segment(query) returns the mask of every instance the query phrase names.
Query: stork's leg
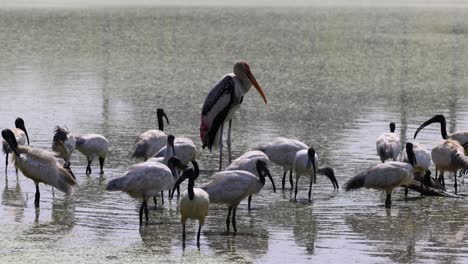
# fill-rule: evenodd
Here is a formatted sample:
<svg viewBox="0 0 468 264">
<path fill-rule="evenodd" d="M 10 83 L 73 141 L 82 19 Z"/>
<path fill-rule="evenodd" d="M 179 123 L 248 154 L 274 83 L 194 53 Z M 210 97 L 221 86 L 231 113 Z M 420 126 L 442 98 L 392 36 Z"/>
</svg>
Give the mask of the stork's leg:
<svg viewBox="0 0 468 264">
<path fill-rule="evenodd" d="M 293 172 L 291 168 L 290 172 L 289 179 L 291 187 L 290 188 L 291 192 L 293 189 Z"/>
<path fill-rule="evenodd" d="M 100 174 L 103 174 L 104 173 L 103 169 L 105 158 L 103 158 L 99 157 L 100 169 Z"/>
<path fill-rule="evenodd" d="M 300 176 L 296 175 L 296 180 L 295 193 L 294 198 L 295 202 L 297 202 L 296 195 L 297 197 L 298 189 L 298 181 L 299 177 Z"/>
<path fill-rule="evenodd" d="M 226 220 L 227 231 L 229 234 L 230 219 L 232 208 L 232 206 L 229 206 L 228 210 L 228 214 Z"/>
<path fill-rule="evenodd" d="M 92 159 L 88 159 L 88 164 L 86 170 L 86 174 L 89 175 L 90 175 L 92 171 L 91 168 Z"/>
<path fill-rule="evenodd" d="M 232 223 L 234 232 L 236 233 L 237 231 L 236 224 L 236 220 L 235 216 L 236 218 L 237 205 L 233 207 Z"/>
<path fill-rule="evenodd" d="M 229 164 L 230 164 L 232 159 L 231 150 L 231 130 L 232 120 L 233 119 L 229 120 L 228 127 L 228 135 L 227 140 L 228 156 Z"/>
<path fill-rule="evenodd" d="M 35 207 L 38 208 L 39 208 L 40 194 L 38 182 L 35 183 L 36 187 L 35 200 Z"/>
<path fill-rule="evenodd" d="M 218 155 L 220 155 L 219 160 L 219 171 L 221 171 L 222 167 L 222 158 L 223 142 L 223 128 L 224 124 L 221 124 L 220 130 L 219 134 L 220 132 L 219 139 L 219 150 L 220 154 Z"/>
<path fill-rule="evenodd" d="M 285 186 L 285 181 L 287 172 L 288 171 L 284 169 L 283 168 L 284 172 L 282 180 L 282 190 L 284 190 Z"/>
<path fill-rule="evenodd" d="M 199 249 L 200 245 L 200 237 L 202 225 L 200 222 L 199 225 L 197 236 L 197 246 Z"/>
<path fill-rule="evenodd" d="M 248 210 L 250 210 L 251 209 L 251 205 L 252 195 L 249 195 L 248 200 Z"/>
<path fill-rule="evenodd" d="M 387 194 L 385 204 L 385 208 L 391 208 L 391 192 L 387 192 Z"/>
<path fill-rule="evenodd" d="M 309 202 L 311 202 L 311 194 L 312 184 L 313 182 L 311 178 L 310 180 L 309 188 L 308 199 L 309 197 Z"/>
<path fill-rule="evenodd" d="M 455 194 L 457 194 L 457 179 L 456 170 L 454 173 L 454 177 L 455 183 L 454 181 Z"/>
</svg>

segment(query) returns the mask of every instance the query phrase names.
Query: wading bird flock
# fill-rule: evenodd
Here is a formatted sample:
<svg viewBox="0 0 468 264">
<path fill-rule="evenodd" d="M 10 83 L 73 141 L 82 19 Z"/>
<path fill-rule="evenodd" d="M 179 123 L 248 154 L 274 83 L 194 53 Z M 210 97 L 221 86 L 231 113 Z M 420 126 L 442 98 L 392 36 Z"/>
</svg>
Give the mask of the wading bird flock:
<svg viewBox="0 0 468 264">
<path fill-rule="evenodd" d="M 139 215 L 140 225 L 143 225 L 143 214 L 148 225 L 148 201 L 152 196 L 156 207 L 156 197 L 160 195 L 164 204 L 164 191 L 168 191 L 171 200 L 176 190 L 179 196 L 179 187 L 182 182 L 188 179 L 187 189 L 179 198 L 179 207 L 183 232 L 183 244 L 185 248 L 185 226 L 188 219 L 198 220 L 197 246 L 199 246 L 201 228 L 205 221 L 210 203 L 225 204 L 228 209 L 226 224 L 227 233 L 231 228 L 237 233 L 236 216 L 238 205 L 247 197 L 250 211 L 252 195 L 260 193 L 268 177 L 276 193 L 276 187 L 269 169 L 272 163 L 283 167 L 282 189 L 285 189 L 286 177 L 289 171 L 290 191 L 294 188 L 293 172 L 295 175 L 294 201 L 297 201 L 299 177 L 306 175 L 309 179 L 308 201 L 311 201 L 312 185 L 316 183 L 316 174 L 322 174 L 329 178 L 335 190 L 340 188 L 333 169 L 329 167 L 319 168 L 319 159 L 316 149 L 298 140 L 284 137 L 272 138 L 267 144 L 261 144 L 231 162 L 231 128 L 233 115 L 243 102 L 243 98 L 253 85 L 267 104 L 267 98 L 245 61 L 234 63 L 234 72 L 224 76 L 211 88 L 204 102 L 201 113 L 200 132 L 202 147 L 207 147 L 211 151 L 213 147 L 219 147 L 219 171 L 212 176 L 209 182 L 195 188 L 200 171 L 197 161 L 197 147 L 191 139 L 167 135 L 164 131 L 164 119 L 169 125 L 169 119 L 163 109 L 157 109 L 158 129 L 149 130 L 136 137 L 131 157 L 145 160 L 132 166 L 122 176 L 109 181 L 106 190 L 111 191 L 122 191 L 135 198 L 142 200 Z M 457 171 L 468 170 L 468 159 L 465 155 L 468 147 L 468 131 L 447 134 L 445 117 L 438 114 L 424 123 L 415 131 L 414 138 L 427 125 L 438 121 L 441 125 L 441 133 L 444 141 L 429 152 L 420 144 L 407 142 L 401 157 L 401 161 L 397 161 L 402 145 L 399 137 L 395 132 L 395 124 L 390 122 L 390 132 L 382 134 L 376 141 L 376 149 L 382 163 L 373 166 L 351 178 L 345 185 L 346 192 L 363 187 L 386 191 L 385 208 L 391 208 L 391 192 L 398 187 L 405 187 L 405 196 L 411 185 L 420 186 L 421 194 L 425 188 L 444 187 L 444 171 L 454 172 L 455 184 L 455 195 L 457 191 Z M 52 142 L 52 151 L 28 146 L 29 138 L 23 119 L 17 118 L 15 122 L 15 128 L 2 130 L 3 151 L 6 155 L 6 170 L 10 154 L 17 170 L 36 183 L 35 207 L 39 207 L 40 198 L 39 183 L 50 185 L 67 194 L 71 194 L 76 184 L 76 179 L 71 169 L 70 159 L 75 149 L 82 153 L 87 159 L 86 175 L 90 175 L 92 162 L 97 156 L 100 166 L 100 174 L 104 173 L 104 162 L 109 151 L 110 143 L 104 136 L 97 134 L 87 134 L 75 136 L 65 127 L 56 126 Z M 223 149 L 223 129 L 226 122 L 228 123 L 227 145 L 229 166 L 222 171 Z M 436 179 L 431 178 L 430 167 L 431 159 L 436 168 Z M 416 174 L 423 175 L 418 181 L 414 178 Z M 188 168 L 190 162 L 193 168 Z"/>
</svg>

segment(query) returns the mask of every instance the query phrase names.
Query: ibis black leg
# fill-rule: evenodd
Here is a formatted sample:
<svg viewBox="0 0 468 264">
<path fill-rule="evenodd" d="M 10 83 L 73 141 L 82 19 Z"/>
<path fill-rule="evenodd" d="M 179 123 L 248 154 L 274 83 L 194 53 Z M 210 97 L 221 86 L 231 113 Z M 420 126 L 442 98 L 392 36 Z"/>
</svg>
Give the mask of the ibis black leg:
<svg viewBox="0 0 468 264">
<path fill-rule="evenodd" d="M 249 195 L 248 200 L 248 210 L 250 210 L 251 209 L 251 205 L 252 195 Z"/>
<path fill-rule="evenodd" d="M 290 186 L 290 189 L 292 192 L 293 188 L 293 172 L 291 168 L 289 178 L 291 188 Z"/>
<path fill-rule="evenodd" d="M 140 208 L 139 213 L 140 226 L 142 226 L 143 221 L 142 220 L 143 218 L 144 204 L 145 203 L 144 200 Z"/>
<path fill-rule="evenodd" d="M 197 247 L 200 247 L 200 235 L 202 226 L 203 225 L 199 223 L 199 225 L 197 237 Z"/>
<path fill-rule="evenodd" d="M 161 191 L 161 203 L 164 204 L 164 193 L 165 192 Z"/>
<path fill-rule="evenodd" d="M 154 209 L 157 209 L 157 201 L 156 196 L 153 196 L 154 205 Z"/>
<path fill-rule="evenodd" d="M 284 190 L 285 186 L 285 181 L 287 172 L 285 169 L 284 172 L 282 180 L 282 190 Z"/>
<path fill-rule="evenodd" d="M 105 158 L 103 158 L 99 157 L 100 169 L 100 174 L 103 174 L 104 173 L 103 169 Z"/>
<path fill-rule="evenodd" d="M 407 198 L 408 194 L 408 187 L 407 186 L 403 187 L 405 188 L 405 198 Z"/>
<path fill-rule="evenodd" d="M 232 222 L 233 229 L 235 233 L 237 232 L 236 223 L 236 215 L 237 207 L 236 205 L 233 209 Z"/>
<path fill-rule="evenodd" d="M 313 182 L 311 178 L 310 182 L 309 187 L 308 199 L 309 197 L 309 202 L 311 202 L 311 194 L 312 184 Z"/>
<path fill-rule="evenodd" d="M 184 249 L 185 247 L 186 233 L 185 231 L 186 227 L 185 223 L 183 223 L 183 243 L 182 244 Z"/>
<path fill-rule="evenodd" d="M 391 193 L 387 193 L 385 204 L 385 208 L 390 208 L 391 206 Z"/>
<path fill-rule="evenodd" d="M 296 181 L 295 192 L 294 199 L 296 203 L 297 201 L 296 197 L 298 192 L 298 181 L 299 177 L 296 177 Z"/>
<path fill-rule="evenodd" d="M 148 225 L 149 219 L 149 214 L 147 205 L 147 201 L 145 199 L 144 203 L 145 207 L 144 209 L 145 215 L 146 225 Z"/>
<path fill-rule="evenodd" d="M 454 177 L 455 183 L 454 181 L 455 194 L 457 194 L 457 179 L 456 170 L 454 173 Z"/>
<path fill-rule="evenodd" d="M 228 214 L 226 220 L 227 231 L 229 234 L 230 219 L 232 208 L 232 207 L 231 205 L 228 209 Z"/>
<path fill-rule="evenodd" d="M 6 153 L 5 166 L 5 175 L 7 173 L 8 161 L 8 159 L 9 153 Z"/>
<path fill-rule="evenodd" d="M 36 187 L 35 200 L 35 207 L 38 208 L 39 208 L 40 195 L 39 186 L 38 184 L 40 183 L 35 183 Z"/>
<path fill-rule="evenodd" d="M 86 174 L 89 175 L 91 174 L 92 170 L 91 171 L 91 166 L 92 160 L 90 159 L 89 158 L 88 163 L 86 170 Z"/>
</svg>

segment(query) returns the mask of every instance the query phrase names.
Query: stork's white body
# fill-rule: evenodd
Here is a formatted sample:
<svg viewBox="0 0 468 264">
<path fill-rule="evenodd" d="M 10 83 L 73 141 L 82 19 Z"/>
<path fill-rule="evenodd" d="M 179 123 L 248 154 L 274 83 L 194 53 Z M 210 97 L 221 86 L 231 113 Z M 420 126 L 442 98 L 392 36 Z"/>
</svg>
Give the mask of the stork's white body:
<svg viewBox="0 0 468 264">
<path fill-rule="evenodd" d="M 377 153 L 379 156 L 382 162 L 383 162 L 388 159 L 393 159 L 395 162 L 401 150 L 401 145 L 400 138 L 397 134 L 392 132 L 387 132 L 389 133 L 384 133 L 377 138 L 376 145 Z"/>
</svg>

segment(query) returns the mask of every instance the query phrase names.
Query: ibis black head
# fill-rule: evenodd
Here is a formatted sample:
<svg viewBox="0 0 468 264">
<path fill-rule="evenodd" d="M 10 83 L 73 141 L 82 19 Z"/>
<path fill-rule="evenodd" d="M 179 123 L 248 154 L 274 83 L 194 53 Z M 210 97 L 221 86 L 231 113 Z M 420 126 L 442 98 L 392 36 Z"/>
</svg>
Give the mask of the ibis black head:
<svg viewBox="0 0 468 264">
<path fill-rule="evenodd" d="M 158 126 L 159 130 L 163 131 L 164 129 L 163 116 L 166 120 L 168 125 L 169 123 L 169 122 L 168 118 L 166 114 L 162 108 L 158 108 L 157 110 L 157 114 Z"/>
<path fill-rule="evenodd" d="M 30 143 L 28 133 L 25 127 L 24 120 L 22 118 L 18 117 L 15 121 L 15 127 L 22 130 L 25 134 L 27 138 L 27 142 L 29 146 Z"/>
<path fill-rule="evenodd" d="M 256 167 L 260 182 L 263 184 L 265 184 L 265 175 L 269 178 L 272 184 L 274 192 L 276 192 L 276 189 L 275 184 L 269 170 L 266 162 L 260 159 L 256 161 Z"/>
<path fill-rule="evenodd" d="M 415 155 L 413 149 L 413 144 L 409 142 L 407 143 L 406 144 L 406 150 L 408 158 L 408 161 L 413 167 L 418 164 L 417 163 Z"/>
<path fill-rule="evenodd" d="M 5 129 L 1 131 L 2 136 L 9 145 L 18 157 L 19 155 L 19 153 L 17 149 L 18 148 L 18 144 L 16 140 L 16 138 L 13 132 L 9 129 Z"/>
<path fill-rule="evenodd" d="M 395 123 L 391 122 L 390 125 L 390 132 L 394 133 L 395 131 L 395 127 L 396 129 Z"/>
</svg>

